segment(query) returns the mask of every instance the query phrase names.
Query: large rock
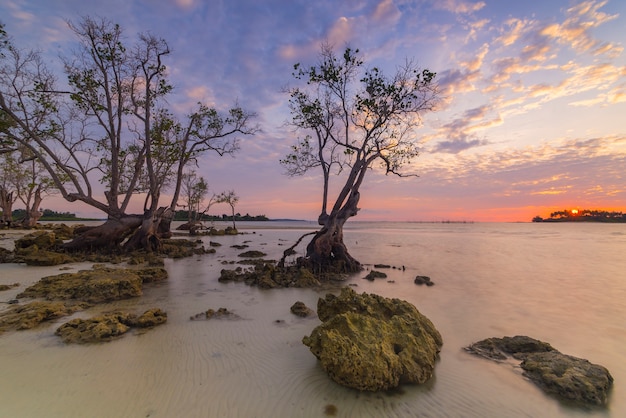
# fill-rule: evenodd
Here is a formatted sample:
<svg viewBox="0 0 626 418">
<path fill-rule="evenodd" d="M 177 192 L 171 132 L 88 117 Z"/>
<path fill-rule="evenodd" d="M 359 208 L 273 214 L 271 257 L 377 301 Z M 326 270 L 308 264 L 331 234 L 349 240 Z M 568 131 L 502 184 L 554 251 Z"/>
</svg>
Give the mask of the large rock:
<svg viewBox="0 0 626 418">
<path fill-rule="evenodd" d="M 314 329 L 310 336 L 303 338 L 303 342 L 320 361 L 322 366 L 332 380 L 342 385 L 361 390 L 375 391 L 392 389 L 402 383 L 423 383 L 432 376 L 438 354 L 442 345 L 442 338 L 430 320 L 423 315 L 410 303 L 397 299 L 389 299 L 377 295 L 364 293 L 359 295 L 346 286 L 338 297 L 331 294 L 319 299 L 317 313 L 323 323 Z"/>
<path fill-rule="evenodd" d="M 553 348 L 550 344 L 524 336 L 492 338 L 476 342 L 465 349 L 469 352 L 493 360 L 506 360 L 509 356 L 522 361 L 520 367 L 524 370 L 523 374 L 545 391 L 558 397 L 581 404 L 603 406 L 607 404 L 610 390 L 613 382 L 613 378 L 607 369 L 602 366 L 591 363 L 587 360 L 564 354 Z"/>
<path fill-rule="evenodd" d="M 85 270 L 74 273 L 67 273 L 45 277 L 19 294 L 18 298 L 28 297 L 37 298 L 44 298 L 50 300 L 59 300 L 76 299 L 91 303 L 98 303 L 141 296 L 143 279 L 137 270 L 127 269 L 118 269 L 99 267 L 92 270 Z"/>
</svg>

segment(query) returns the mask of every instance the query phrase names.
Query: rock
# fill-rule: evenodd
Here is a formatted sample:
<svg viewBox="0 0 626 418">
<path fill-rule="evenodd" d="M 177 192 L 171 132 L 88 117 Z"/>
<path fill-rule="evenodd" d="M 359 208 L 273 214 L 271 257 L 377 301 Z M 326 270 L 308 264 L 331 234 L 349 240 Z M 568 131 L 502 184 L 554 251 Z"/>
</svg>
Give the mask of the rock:
<svg viewBox="0 0 626 418">
<path fill-rule="evenodd" d="M 293 266 L 288 268 L 277 268 L 274 261 L 263 260 L 253 264 L 253 270 L 238 267 L 234 270 L 222 269 L 218 281 L 221 282 L 240 282 L 242 281 L 251 286 L 255 285 L 261 288 L 268 289 L 288 287 L 318 287 L 320 283 L 316 276 L 306 268 Z"/>
<path fill-rule="evenodd" d="M 241 319 L 241 317 L 225 308 L 221 307 L 216 311 L 213 309 L 209 309 L 205 312 L 196 314 L 196 315 L 190 317 L 191 320 L 210 319 Z"/>
<path fill-rule="evenodd" d="M 62 253 L 43 250 L 37 250 L 37 246 L 29 247 L 35 250 L 29 252 L 22 255 L 21 260 L 26 264 L 30 266 L 52 266 L 67 263 L 74 261 L 72 257 L 66 254 Z"/>
<path fill-rule="evenodd" d="M 46 231 L 37 231 L 25 235 L 21 238 L 16 240 L 14 245 L 17 251 L 34 246 L 35 244 L 39 250 L 49 250 L 53 248 L 57 244 L 57 240 L 56 236 L 54 232 Z"/>
<path fill-rule="evenodd" d="M 359 295 L 350 288 L 345 286 L 338 297 L 330 294 L 318 301 L 318 316 L 323 323 L 314 329 L 309 337 L 303 337 L 303 342 L 320 361 L 321 365 L 332 380 L 342 385 L 361 390 L 375 391 L 392 389 L 402 383 L 423 383 L 432 376 L 438 354 L 442 345 L 442 338 L 430 320 L 423 315 L 410 303 L 397 299 L 388 299 L 377 295 L 364 293 Z"/>
<path fill-rule="evenodd" d="M 111 341 L 114 338 L 122 335 L 130 330 L 130 326 L 127 324 L 132 322 L 132 316 L 127 313 L 113 313 L 86 319 L 76 318 L 62 325 L 56 330 L 55 334 L 61 337 L 65 343 L 81 343 L 79 344 Z"/>
<path fill-rule="evenodd" d="M 76 299 L 91 303 L 98 303 L 141 296 L 142 292 L 142 277 L 138 274 L 138 270 L 126 269 L 117 269 L 101 267 L 90 270 L 85 270 L 74 273 L 65 273 L 54 276 L 46 276 L 16 296 L 20 298 L 26 297 L 37 298 L 44 298 L 48 300 L 61 300 Z"/>
<path fill-rule="evenodd" d="M 295 278 L 292 274 L 293 281 L 292 282 L 294 287 L 305 288 L 317 287 L 321 285 L 319 281 L 315 275 L 309 270 L 303 267 L 299 267 L 295 276 Z"/>
<path fill-rule="evenodd" d="M 425 285 L 430 286 L 434 285 L 434 284 L 428 276 L 423 276 L 417 275 L 414 281 L 415 284 L 420 285 L 427 284 Z"/>
<path fill-rule="evenodd" d="M 303 302 L 299 301 L 297 301 L 291 306 L 290 311 L 295 315 L 302 317 L 307 317 L 314 316 L 315 312 L 311 309 L 306 306 Z"/>
<path fill-rule="evenodd" d="M 154 308 L 145 312 L 140 316 L 133 322 L 133 326 L 141 328 L 148 328 L 165 323 L 167 320 L 167 313 L 158 308 Z"/>
<path fill-rule="evenodd" d="M 150 267 L 142 269 L 132 270 L 134 272 L 142 279 L 142 283 L 156 283 L 164 281 L 168 279 L 168 275 L 166 270 L 162 267 Z"/>
<path fill-rule="evenodd" d="M 391 265 L 383 264 L 375 264 L 374 267 L 377 268 L 384 268 L 388 269 L 391 268 Z"/>
<path fill-rule="evenodd" d="M 85 303 L 70 303 L 58 301 L 53 302 L 49 301 L 34 301 L 24 305 L 14 305 L 8 310 L 3 311 L 0 315 L 0 333 L 9 330 L 18 330 L 31 329 L 44 322 L 56 319 L 60 317 L 70 315 L 77 311 L 87 308 L 89 305 Z"/>
<path fill-rule="evenodd" d="M 255 250 L 251 250 L 239 254 L 239 257 L 248 258 L 260 258 L 266 256 L 267 254 L 260 251 Z"/>
<path fill-rule="evenodd" d="M 372 270 L 363 278 L 372 281 L 373 281 L 377 278 L 386 278 L 387 276 L 387 274 L 385 273 L 373 270 Z"/>
<path fill-rule="evenodd" d="M 14 261 L 14 255 L 13 251 L 8 250 L 2 247 L 0 247 L 0 263 L 9 263 Z"/>
<path fill-rule="evenodd" d="M 64 240 L 69 240 L 73 238 L 74 236 L 74 228 L 69 226 L 65 224 L 57 224 L 53 226 L 52 230 L 54 233 L 57 239 Z"/>
<path fill-rule="evenodd" d="M 81 344 L 88 343 L 107 342 L 124 334 L 134 327 L 145 328 L 149 328 L 166 322 L 167 318 L 167 314 L 160 309 L 156 308 L 152 308 L 138 317 L 130 313 L 124 312 L 114 312 L 86 319 L 77 318 L 66 323 L 57 328 L 55 334 L 61 337 L 65 343 L 77 343 Z"/>
<path fill-rule="evenodd" d="M 611 374 L 605 367 L 591 363 L 587 360 L 564 354 L 560 352 L 547 343 L 524 336 L 492 338 L 476 342 L 465 349 L 469 352 L 493 360 L 505 360 L 510 356 L 521 361 L 520 367 L 524 370 L 523 374 L 545 391 L 560 398 L 580 404 L 604 406 L 608 403 L 608 397 L 613 381 Z"/>
</svg>

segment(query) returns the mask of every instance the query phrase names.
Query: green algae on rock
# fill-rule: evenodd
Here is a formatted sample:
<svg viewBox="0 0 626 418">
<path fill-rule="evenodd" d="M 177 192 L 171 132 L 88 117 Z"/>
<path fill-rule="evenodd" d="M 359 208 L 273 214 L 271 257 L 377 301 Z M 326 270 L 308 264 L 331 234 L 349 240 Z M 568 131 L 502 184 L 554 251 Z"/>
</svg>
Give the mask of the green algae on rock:
<svg viewBox="0 0 626 418">
<path fill-rule="evenodd" d="M 324 299 L 320 298 L 318 302 L 318 317 L 324 322 L 314 329 L 310 336 L 303 337 L 303 342 L 320 361 L 322 366 L 332 380 L 342 385 L 364 391 L 376 391 L 393 389 L 402 383 L 424 383 L 432 376 L 439 351 L 443 343 L 441 336 L 429 319 L 423 315 L 411 304 L 402 300 L 385 298 L 378 295 L 364 293 L 359 295 L 348 287 L 344 287 L 339 296 L 328 294 Z"/>
</svg>

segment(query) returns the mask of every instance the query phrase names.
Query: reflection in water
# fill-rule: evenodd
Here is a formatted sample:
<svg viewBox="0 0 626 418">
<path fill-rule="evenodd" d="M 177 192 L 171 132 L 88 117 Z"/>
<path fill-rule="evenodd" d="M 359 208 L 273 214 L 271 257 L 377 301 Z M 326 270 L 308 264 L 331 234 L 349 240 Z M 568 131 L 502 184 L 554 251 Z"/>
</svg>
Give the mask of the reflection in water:
<svg viewBox="0 0 626 418">
<path fill-rule="evenodd" d="M 221 262 L 235 260 L 239 251 L 229 246 L 247 241 L 251 249 L 260 249 L 277 260 L 285 247 L 314 225 L 289 224 L 288 228 L 275 228 L 276 224 L 245 225 L 248 235 L 209 238 L 222 243 L 215 254 L 165 262 L 170 276 L 169 282 L 145 288 L 144 297 L 101 306 L 74 315 L 84 317 L 119 307 L 139 313 L 154 306 L 168 312 L 168 324 L 102 345 L 65 346 L 53 335 L 58 323 L 32 331 L 6 333 L 0 337 L 0 361 L 2 366 L 0 416 L 93 417 L 130 416 L 326 417 L 445 417 L 626 416 L 626 390 L 618 383 L 626 380 L 626 304 L 626 225 L 478 224 L 348 224 L 345 234 L 348 247 L 356 258 L 370 266 L 381 263 L 407 268 L 385 269 L 388 279 L 363 280 L 364 272 L 349 279 L 359 293 L 364 291 L 408 300 L 433 321 L 445 340 L 433 380 L 421 386 L 405 386 L 391 393 L 361 393 L 338 386 L 327 377 L 300 339 L 318 324 L 318 320 L 293 316 L 288 309 L 298 299 L 313 309 L 324 292 L 310 289 L 286 289 L 265 291 L 240 284 L 218 282 L 220 268 L 234 268 Z M 585 411 L 565 405 L 546 395 L 522 377 L 519 369 L 470 356 L 461 348 L 489 336 L 526 335 L 549 342 L 559 350 L 606 366 L 617 381 L 609 409 Z M 9 299 L 44 275 L 57 274 L 60 269 L 0 265 L 0 284 L 20 283 L 21 287 L 0 293 L 2 300 Z M 189 316 L 222 306 L 237 314 L 241 320 L 190 321 Z M 416 275 L 430 276 L 436 286 L 416 286 L 412 281 Z"/>
</svg>

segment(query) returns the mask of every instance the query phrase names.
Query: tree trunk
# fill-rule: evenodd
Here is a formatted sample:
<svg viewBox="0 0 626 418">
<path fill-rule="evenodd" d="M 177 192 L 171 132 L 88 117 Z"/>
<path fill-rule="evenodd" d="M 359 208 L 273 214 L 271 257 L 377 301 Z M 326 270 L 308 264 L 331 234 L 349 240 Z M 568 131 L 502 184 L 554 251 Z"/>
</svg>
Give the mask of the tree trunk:
<svg viewBox="0 0 626 418">
<path fill-rule="evenodd" d="M 324 225 L 315 235 L 307 247 L 306 259 L 314 271 L 323 273 L 327 272 L 346 273 L 359 272 L 362 268 L 360 262 L 353 258 L 349 253 L 343 241 L 343 227 L 345 223 L 350 217 L 355 216 L 358 210 L 357 205 L 359 198 L 358 192 L 351 196 L 343 207 L 338 211 L 329 215 L 324 214 L 320 216 L 320 220 Z"/>
<path fill-rule="evenodd" d="M 26 205 L 25 217 L 21 222 L 23 227 L 27 228 L 31 228 L 35 227 L 38 221 L 43 215 L 39 208 L 41 204 L 42 200 L 40 188 L 38 186 L 34 192 L 33 197 L 33 201 L 32 205 Z"/>
<path fill-rule="evenodd" d="M 143 249 L 151 252 L 161 250 L 161 238 L 168 238 L 172 236 L 170 228 L 174 213 L 170 208 L 161 207 L 151 216 L 147 216 L 143 219 L 140 227 L 123 246 L 126 251 L 131 251 Z"/>
<path fill-rule="evenodd" d="M 110 218 L 104 224 L 88 229 L 84 232 L 69 242 L 64 244 L 63 248 L 72 251 L 82 251 L 105 250 L 113 251 L 119 249 L 122 242 L 139 228 L 142 223 L 143 216 L 139 215 L 128 215 L 118 219 Z"/>
<path fill-rule="evenodd" d="M 4 187 L 0 186 L 0 208 L 2 211 L 2 217 L 1 221 L 4 226 L 11 226 L 12 220 L 12 206 L 14 201 L 13 196 L 13 192 L 8 192 Z"/>
</svg>

